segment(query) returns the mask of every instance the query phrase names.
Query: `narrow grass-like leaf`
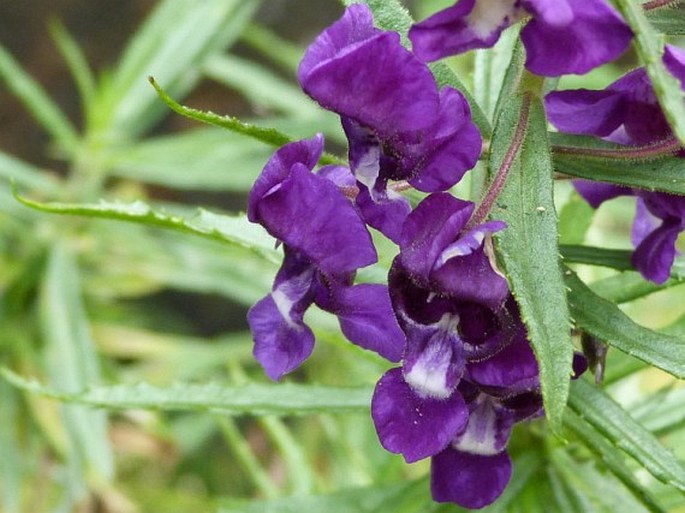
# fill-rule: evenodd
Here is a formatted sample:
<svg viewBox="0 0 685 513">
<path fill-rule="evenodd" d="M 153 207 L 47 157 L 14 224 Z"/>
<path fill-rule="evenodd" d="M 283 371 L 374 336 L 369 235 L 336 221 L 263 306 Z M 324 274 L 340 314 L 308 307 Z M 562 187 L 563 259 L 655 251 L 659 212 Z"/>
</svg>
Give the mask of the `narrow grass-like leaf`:
<svg viewBox="0 0 685 513">
<path fill-rule="evenodd" d="M 0 177 L 45 194 L 56 194 L 61 189 L 60 184 L 56 177 L 50 175 L 47 171 L 40 169 L 6 153 L 0 151 Z"/>
<path fill-rule="evenodd" d="M 374 15 L 375 25 L 382 29 L 398 32 L 405 47 L 410 44 L 407 36 L 409 29 L 414 22 L 408 10 L 397 0 L 363 0 L 370 8 Z M 439 87 L 450 86 L 462 92 L 467 99 L 470 106 L 473 119 L 485 139 L 489 139 L 492 132 L 492 128 L 487 117 L 478 104 L 469 90 L 449 67 L 441 63 L 434 63 L 429 65 Z M 343 5 L 349 6 L 354 3 L 359 3 L 358 0 L 342 0 Z"/>
<path fill-rule="evenodd" d="M 266 144 L 277 147 L 293 141 L 291 137 L 275 129 L 261 127 L 243 122 L 232 116 L 223 116 L 210 112 L 206 112 L 180 105 L 169 96 L 157 83 L 152 76 L 148 79 L 157 92 L 159 96 L 171 109 L 179 114 L 199 122 L 205 123 L 248 136 L 260 141 Z M 320 164 L 344 164 L 344 161 L 337 157 L 324 152 L 320 160 Z"/>
<path fill-rule="evenodd" d="M 167 0 L 160 3 L 143 26 L 132 39 L 104 92 L 103 105 L 110 106 L 100 119 L 97 128 L 115 139 L 130 139 L 150 128 L 165 114 L 165 110 L 145 81 L 146 76 L 155 75 L 164 83 L 172 95 L 183 98 L 201 79 L 200 67 L 207 57 L 223 50 L 236 40 L 245 24 L 249 21 L 261 3 L 259 0 L 206 0 L 201 2 L 186 0 Z"/>
<path fill-rule="evenodd" d="M 0 488 L 2 492 L 0 500 L 0 506 L 5 513 L 20 513 L 22 509 L 22 489 L 21 484 L 25 469 L 20 453 L 23 444 L 20 435 L 23 420 L 19 415 L 19 400 L 17 392 L 6 383 L 0 383 L 0 452 L 3 456 L 0 460 Z"/>
<path fill-rule="evenodd" d="M 82 107 L 82 111 L 85 119 L 89 121 L 96 93 L 96 86 L 95 79 L 89 66 L 85 56 L 78 43 L 73 38 L 61 22 L 54 20 L 50 25 L 50 32 L 58 47 L 70 70 L 81 97 Z"/>
<path fill-rule="evenodd" d="M 286 81 L 267 69 L 251 61 L 230 55 L 217 55 L 209 58 L 204 64 L 202 69 L 206 76 L 239 92 L 253 104 L 262 110 L 268 109 L 296 117 L 305 117 L 314 118 L 321 109 L 303 93 L 294 83 Z"/>
<path fill-rule="evenodd" d="M 578 379 L 572 386 L 572 391 L 569 398 L 569 405 L 574 412 L 591 425 L 606 438 L 609 443 L 621 449 L 631 456 L 656 478 L 685 492 L 685 470 L 671 452 L 662 445 L 650 432 L 637 422 L 619 405 L 604 392 L 582 379 Z"/>
<path fill-rule="evenodd" d="M 632 0 L 616 0 L 616 4 L 635 34 L 634 45 L 637 52 L 648 73 L 658 100 L 675 134 L 680 141 L 685 145 L 685 104 L 683 100 L 684 96 L 679 81 L 668 72 L 662 60 L 664 43 L 663 38 L 659 36 L 650 24 L 640 4 Z"/>
<path fill-rule="evenodd" d="M 565 273 L 566 284 L 569 290 L 569 304 L 573 318 L 579 327 L 610 345 L 626 353 L 661 369 L 679 378 L 685 378 L 685 340 L 671 335 L 656 332 L 635 323 L 614 304 L 598 296 L 570 270 Z"/>
<path fill-rule="evenodd" d="M 37 81 L 26 73 L 6 49 L 0 46 L 0 76 L 14 95 L 19 98 L 35 119 L 56 141 L 65 152 L 71 153 L 75 151 L 78 141 L 78 135 L 72 124 L 60 109 L 46 93 Z"/>
<path fill-rule="evenodd" d="M 282 38 L 278 35 L 266 28 L 255 23 L 249 23 L 242 32 L 240 36 L 241 41 L 259 52 L 281 68 L 294 76 L 304 52 L 304 48 L 299 47 L 293 43 Z"/>
<path fill-rule="evenodd" d="M 501 168 L 506 159 L 514 157 L 508 180 L 491 213 L 491 218 L 504 220 L 509 227 L 496 236 L 497 245 L 513 293 L 517 301 L 539 364 L 541 385 L 547 417 L 555 431 L 559 431 L 568 391 L 573 350 L 570 333 L 570 323 L 564 283 L 558 259 L 559 252 L 553 192 L 552 170 L 543 108 L 539 101 L 527 93 L 516 96 L 503 106 L 493 137 L 490 163 L 491 175 Z M 519 145 L 518 155 L 513 155 L 515 143 Z"/>
<path fill-rule="evenodd" d="M 593 292 L 606 299 L 614 303 L 619 304 L 629 302 L 651 294 L 683 283 L 683 275 L 679 270 L 675 277 L 668 279 L 665 283 L 658 285 L 650 281 L 646 280 L 637 271 L 627 271 L 613 276 L 593 282 L 589 285 Z"/>
<path fill-rule="evenodd" d="M 40 203 L 15 195 L 17 200 L 29 207 L 46 212 L 63 215 L 73 215 L 118 220 L 158 227 L 198 236 L 216 241 L 249 249 L 264 258 L 275 261 L 279 260 L 274 245 L 275 241 L 259 226 L 249 222 L 244 215 L 225 215 L 215 214 L 203 209 L 198 209 L 195 218 L 187 219 L 156 210 L 142 201 L 136 201 L 132 203 L 102 202 L 93 204 Z"/>
<path fill-rule="evenodd" d="M 368 412 L 372 393 L 371 387 L 333 387 L 284 383 L 280 384 L 248 384 L 241 386 L 227 386 L 216 383 L 204 384 L 184 383 L 162 388 L 143 383 L 131 385 L 115 385 L 84 388 L 81 392 L 65 392 L 44 386 L 35 381 L 25 379 L 3 368 L 0 373 L 12 384 L 24 390 L 70 403 L 114 410 L 133 409 L 212 411 L 235 415 L 300 415 L 318 413 L 341 413 Z"/>
<path fill-rule="evenodd" d="M 632 252 L 628 250 L 611 249 L 577 245 L 560 245 L 560 251 L 565 263 L 572 263 L 592 265 L 606 267 L 624 271 L 631 270 L 635 270 L 630 260 Z"/>
<path fill-rule="evenodd" d="M 650 431 L 655 432 L 662 435 L 679 428 L 685 425 L 685 388 L 678 388 L 669 391 L 661 396 L 652 396 L 646 399 L 643 404 L 631 410 L 631 414 Z"/>
<path fill-rule="evenodd" d="M 591 424 L 584 422 L 582 418 L 569 409 L 564 415 L 564 424 L 596 455 L 600 457 L 603 463 L 651 513 L 665 513 L 665 509 L 659 505 L 648 489 L 642 486 L 614 445 L 601 435 Z"/>
<path fill-rule="evenodd" d="M 80 294 L 78 267 L 73 257 L 65 247 L 58 245 L 51 250 L 40 296 L 40 321 L 45 341 L 45 364 L 48 371 L 49 381 L 56 393 L 71 394 L 100 381 L 100 369 L 88 322 Z M 95 412 L 77 405 L 65 405 L 63 409 L 65 425 L 69 438 L 68 462 L 72 476 L 79 481 L 89 474 L 97 480 L 109 480 L 114 476 L 113 457 L 107 436 L 107 420 L 105 412 Z"/>
</svg>

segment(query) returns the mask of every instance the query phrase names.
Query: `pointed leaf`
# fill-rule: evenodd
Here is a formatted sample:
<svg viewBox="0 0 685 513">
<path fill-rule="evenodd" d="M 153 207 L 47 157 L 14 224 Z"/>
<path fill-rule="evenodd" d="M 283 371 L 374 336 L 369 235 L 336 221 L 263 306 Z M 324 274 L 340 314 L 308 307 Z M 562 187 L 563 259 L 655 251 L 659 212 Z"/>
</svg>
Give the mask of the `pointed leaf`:
<svg viewBox="0 0 685 513">
<path fill-rule="evenodd" d="M 590 384 L 582 378 L 573 383 L 569 401 L 569 405 L 574 412 L 591 425 L 612 444 L 621 449 L 631 456 L 656 478 L 685 492 L 685 470 L 672 453 L 661 444 L 650 432 L 637 422 L 618 404 L 600 389 Z"/>
<path fill-rule="evenodd" d="M 29 207 L 46 212 L 63 215 L 73 215 L 118 220 L 158 227 L 198 236 L 216 241 L 239 246 L 253 251 L 261 257 L 274 261 L 281 261 L 274 247 L 275 241 L 259 226 L 249 222 L 245 215 L 223 215 L 215 214 L 203 209 L 198 209 L 194 218 L 186 219 L 158 210 L 141 201 L 130 203 L 110 202 L 102 201 L 97 204 L 40 203 L 15 195 L 17 200 Z"/>
<path fill-rule="evenodd" d="M 555 431 L 559 429 L 568 392 L 573 351 L 570 333 L 570 323 L 564 283 L 558 259 L 559 252 L 555 210 L 552 193 L 553 189 L 552 171 L 544 112 L 541 103 L 528 93 L 513 98 L 503 106 L 492 140 L 490 168 L 493 176 L 506 159 L 512 160 L 508 179 L 491 213 L 491 218 L 504 220 L 509 226 L 496 236 L 497 246 L 513 293 L 517 301 L 539 364 L 541 384 L 546 414 Z"/>
<path fill-rule="evenodd" d="M 677 79 L 668 72 L 662 60 L 664 45 L 663 39 L 651 26 L 640 4 L 634 0 L 616 0 L 616 5 L 623 15 L 635 34 L 634 45 L 640 59 L 644 65 L 651 80 L 655 92 L 661 106 L 675 134 L 681 143 L 685 144 L 685 105 L 683 92 Z"/>
<path fill-rule="evenodd" d="M 635 323 L 614 304 L 598 296 L 570 270 L 565 273 L 566 284 L 569 290 L 569 304 L 572 316 L 579 327 L 612 346 L 626 353 L 682 379 L 685 378 L 685 340 L 671 335 L 656 332 Z"/>
<path fill-rule="evenodd" d="M 565 263 L 574 263 L 599 266 L 607 267 L 623 271 L 630 270 L 635 270 L 630 260 L 632 252 L 627 250 L 601 248 L 589 246 L 575 245 L 560 245 L 560 251 Z"/>
<path fill-rule="evenodd" d="M 331 387 L 285 383 L 281 384 L 262 384 L 252 383 L 241 386 L 227 386 L 216 383 L 203 384 L 179 383 L 163 388 L 144 383 L 129 385 L 118 385 L 83 388 L 81 392 L 65 392 L 44 386 L 35 381 L 25 379 L 3 368 L 0 373 L 12 384 L 24 390 L 66 402 L 106 409 L 150 409 L 184 411 L 214 411 L 234 415 L 302 415 L 316 413 L 341 413 L 368 412 L 372 393 L 371 387 Z"/>
<path fill-rule="evenodd" d="M 668 3 L 663 7 L 647 10 L 646 14 L 647 18 L 654 28 L 663 33 L 669 35 L 685 35 L 685 5 L 681 3 L 679 4 L 674 1 Z"/>
</svg>

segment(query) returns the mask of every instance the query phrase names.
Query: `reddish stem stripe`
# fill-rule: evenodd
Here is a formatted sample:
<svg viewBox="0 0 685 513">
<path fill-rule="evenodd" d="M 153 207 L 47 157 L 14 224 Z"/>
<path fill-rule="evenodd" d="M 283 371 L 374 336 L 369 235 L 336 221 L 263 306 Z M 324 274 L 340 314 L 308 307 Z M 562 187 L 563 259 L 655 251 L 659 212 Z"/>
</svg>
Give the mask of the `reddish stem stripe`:
<svg viewBox="0 0 685 513">
<path fill-rule="evenodd" d="M 672 7 L 677 4 L 677 0 L 651 0 L 651 1 L 644 3 L 642 6 L 645 11 L 666 7 Z"/>
<path fill-rule="evenodd" d="M 552 146 L 553 153 L 575 155 L 589 157 L 623 160 L 647 160 L 672 155 L 681 150 L 683 145 L 672 135 L 666 138 L 644 146 L 638 146 L 619 148 L 595 148 L 564 146 Z"/>
<path fill-rule="evenodd" d="M 525 93 L 523 97 L 518 121 L 513 138 L 494 179 L 488 189 L 485 196 L 467 224 L 466 229 L 470 229 L 484 222 L 489 214 L 496 200 L 501 193 L 506 183 L 508 176 L 513 164 L 519 153 L 525 138 L 528 126 L 532 97 L 531 93 Z"/>
</svg>

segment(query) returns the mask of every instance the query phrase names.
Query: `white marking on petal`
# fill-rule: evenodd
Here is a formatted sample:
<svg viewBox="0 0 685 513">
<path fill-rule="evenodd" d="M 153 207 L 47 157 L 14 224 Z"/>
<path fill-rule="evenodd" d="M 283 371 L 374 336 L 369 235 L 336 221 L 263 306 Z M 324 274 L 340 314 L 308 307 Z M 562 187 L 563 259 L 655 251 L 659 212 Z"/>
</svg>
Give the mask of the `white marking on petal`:
<svg viewBox="0 0 685 513">
<path fill-rule="evenodd" d="M 357 160 L 357 165 L 354 170 L 354 174 L 356 179 L 368 188 L 373 199 L 373 188 L 380 172 L 380 148 L 377 144 L 369 147 L 367 152 Z"/>
<path fill-rule="evenodd" d="M 405 380 L 420 396 L 445 399 L 453 393 L 453 387 L 447 386 L 447 374 L 452 361 L 452 351 L 436 341 L 428 344 L 410 370 L 404 373 Z M 459 316 L 445 313 L 439 322 L 435 323 L 441 332 L 449 333 L 455 330 L 459 322 Z"/>
<path fill-rule="evenodd" d="M 448 261 L 453 258 L 467 255 L 472 253 L 482 245 L 486 234 L 484 231 L 472 231 L 455 243 L 447 247 L 440 255 L 435 265 L 435 269 L 438 269 L 444 265 Z"/>
<path fill-rule="evenodd" d="M 494 455 L 502 451 L 497 449 L 497 416 L 494 408 L 487 399 L 470 415 L 466 430 L 460 438 L 452 444 L 457 450 L 480 455 Z"/>
<path fill-rule="evenodd" d="M 309 289 L 310 283 L 313 277 L 314 270 L 313 267 L 306 270 L 300 274 L 282 283 L 275 289 L 271 292 L 271 297 L 279 312 L 290 328 L 301 330 L 302 326 L 292 320 L 291 311 L 296 303 L 301 300 L 304 295 Z"/>
<path fill-rule="evenodd" d="M 466 18 L 466 22 L 473 33 L 481 39 L 486 39 L 501 26 L 503 25 L 508 17 L 512 22 L 518 10 L 515 6 L 516 0 L 476 0 L 474 8 Z"/>
</svg>

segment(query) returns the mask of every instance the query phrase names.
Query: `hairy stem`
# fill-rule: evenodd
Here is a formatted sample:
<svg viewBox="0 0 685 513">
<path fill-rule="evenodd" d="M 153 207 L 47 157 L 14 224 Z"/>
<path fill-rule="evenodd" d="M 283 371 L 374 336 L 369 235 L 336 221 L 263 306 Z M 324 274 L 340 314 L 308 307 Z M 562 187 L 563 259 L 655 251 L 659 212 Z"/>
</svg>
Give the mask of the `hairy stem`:
<svg viewBox="0 0 685 513">
<path fill-rule="evenodd" d="M 617 148 L 594 148 L 554 145 L 552 149 L 554 153 L 561 154 L 577 155 L 587 157 L 604 158 L 622 160 L 646 160 L 668 156 L 674 154 L 682 149 L 681 143 L 673 135 L 644 146 L 637 146 Z"/>
<path fill-rule="evenodd" d="M 527 131 L 532 98 L 532 93 L 528 92 L 524 93 L 518 123 L 510 145 L 499 168 L 482 201 L 471 217 L 465 229 L 470 229 L 484 222 L 491 210 L 494 203 L 502 191 L 506 183 L 510 171 L 514 162 L 518 155 L 523 143 Z"/>
<path fill-rule="evenodd" d="M 643 4 L 642 6 L 645 11 L 667 7 L 674 7 L 678 0 L 652 0 Z"/>
</svg>

